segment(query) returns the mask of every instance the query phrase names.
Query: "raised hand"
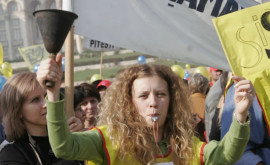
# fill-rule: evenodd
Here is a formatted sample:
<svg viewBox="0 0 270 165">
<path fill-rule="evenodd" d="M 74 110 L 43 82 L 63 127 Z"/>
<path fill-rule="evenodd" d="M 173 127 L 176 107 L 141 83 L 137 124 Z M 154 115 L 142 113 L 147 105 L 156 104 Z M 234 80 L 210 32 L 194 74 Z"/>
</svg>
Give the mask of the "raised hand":
<svg viewBox="0 0 270 165">
<path fill-rule="evenodd" d="M 48 100 L 53 101 L 59 100 L 59 90 L 61 82 L 62 74 L 63 74 L 62 67 L 62 55 L 58 53 L 55 60 L 50 58 L 46 60 L 42 61 L 38 69 L 37 74 L 37 79 L 40 84 L 42 87 L 47 89 Z M 45 84 L 46 81 L 49 81 L 47 80 L 55 82 L 55 85 L 52 87 L 48 88 Z"/>
<path fill-rule="evenodd" d="M 68 122 L 69 128 L 71 132 L 78 132 L 83 131 L 84 128 L 79 118 L 77 118 L 73 116 L 69 118 L 67 122 Z"/>
<path fill-rule="evenodd" d="M 245 123 L 248 113 L 248 111 L 252 103 L 255 96 L 255 90 L 250 80 L 246 80 L 245 78 L 237 76 L 233 76 L 232 79 L 234 80 L 235 84 L 235 92 L 234 96 L 235 108 L 235 113 L 238 121 L 242 122 L 240 123 Z"/>
</svg>

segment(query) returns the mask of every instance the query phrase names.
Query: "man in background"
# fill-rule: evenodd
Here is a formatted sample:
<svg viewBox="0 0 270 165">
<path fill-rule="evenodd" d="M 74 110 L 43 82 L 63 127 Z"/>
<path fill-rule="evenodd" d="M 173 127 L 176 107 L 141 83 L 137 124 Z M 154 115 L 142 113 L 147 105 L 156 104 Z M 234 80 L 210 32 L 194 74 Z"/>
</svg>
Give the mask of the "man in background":
<svg viewBox="0 0 270 165">
<path fill-rule="evenodd" d="M 210 81 L 209 84 L 211 88 L 219 78 L 222 73 L 222 70 L 216 68 L 210 67 L 209 70 L 210 77 Z"/>
</svg>

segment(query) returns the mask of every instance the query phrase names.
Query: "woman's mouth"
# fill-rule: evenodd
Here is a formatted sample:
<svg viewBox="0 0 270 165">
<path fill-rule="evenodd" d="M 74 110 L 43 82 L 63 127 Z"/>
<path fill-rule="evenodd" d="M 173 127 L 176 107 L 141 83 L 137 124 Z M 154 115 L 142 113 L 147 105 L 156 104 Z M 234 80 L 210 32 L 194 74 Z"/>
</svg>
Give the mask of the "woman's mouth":
<svg viewBox="0 0 270 165">
<path fill-rule="evenodd" d="M 147 115 L 152 118 L 150 119 L 154 122 L 156 122 L 158 120 L 159 116 L 159 114 L 156 113 L 154 114 Z"/>
</svg>

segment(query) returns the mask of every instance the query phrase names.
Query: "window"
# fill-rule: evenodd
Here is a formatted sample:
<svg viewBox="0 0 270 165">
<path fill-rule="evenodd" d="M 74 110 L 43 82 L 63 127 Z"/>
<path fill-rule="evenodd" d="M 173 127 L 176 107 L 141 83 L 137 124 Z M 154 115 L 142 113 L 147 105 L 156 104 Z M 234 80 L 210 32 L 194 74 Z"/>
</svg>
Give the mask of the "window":
<svg viewBox="0 0 270 165">
<path fill-rule="evenodd" d="M 4 31 L 0 31 L 0 41 L 6 41 L 6 32 Z"/>
<path fill-rule="evenodd" d="M 3 28 L 5 28 L 5 21 L 4 20 L 0 20 L 0 29 Z"/>
<path fill-rule="evenodd" d="M 16 26 L 16 27 L 20 26 L 20 22 L 19 19 L 12 19 L 11 21 L 11 25 L 12 27 Z"/>
<path fill-rule="evenodd" d="M 8 11 L 11 13 L 17 11 L 18 11 L 17 3 L 15 2 L 10 2 L 8 5 Z"/>
<path fill-rule="evenodd" d="M 17 60 L 22 59 L 18 50 L 18 47 L 13 47 L 13 54 L 15 55 L 15 59 L 19 59 Z"/>
<path fill-rule="evenodd" d="M 12 32 L 13 40 L 20 40 L 21 38 L 21 34 L 20 29 L 13 29 Z"/>
<path fill-rule="evenodd" d="M 2 6 L 0 4 L 0 14 L 4 14 L 4 12 Z"/>
</svg>

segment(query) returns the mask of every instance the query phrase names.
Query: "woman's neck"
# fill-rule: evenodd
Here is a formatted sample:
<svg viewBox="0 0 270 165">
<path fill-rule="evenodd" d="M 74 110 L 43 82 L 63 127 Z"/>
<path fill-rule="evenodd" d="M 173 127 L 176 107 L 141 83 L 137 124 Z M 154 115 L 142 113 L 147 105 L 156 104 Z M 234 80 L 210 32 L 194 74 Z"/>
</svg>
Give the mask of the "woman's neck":
<svg viewBox="0 0 270 165">
<path fill-rule="evenodd" d="M 34 136 L 48 136 L 47 129 L 47 127 L 45 126 L 40 127 L 42 126 L 37 126 L 35 127 L 31 127 L 31 129 L 26 128 L 27 131 L 29 135 Z"/>
<path fill-rule="evenodd" d="M 96 126 L 96 120 L 97 119 L 93 118 L 89 120 L 85 120 L 84 125 L 85 128 L 90 128 L 94 126 Z"/>
</svg>

